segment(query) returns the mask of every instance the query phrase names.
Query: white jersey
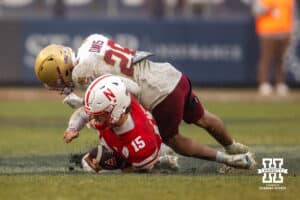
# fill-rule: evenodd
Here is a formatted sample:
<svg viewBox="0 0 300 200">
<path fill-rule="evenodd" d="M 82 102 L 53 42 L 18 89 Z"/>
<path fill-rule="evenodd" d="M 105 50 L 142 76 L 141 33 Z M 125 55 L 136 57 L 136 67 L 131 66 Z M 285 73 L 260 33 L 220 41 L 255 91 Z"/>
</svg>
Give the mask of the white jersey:
<svg viewBox="0 0 300 200">
<path fill-rule="evenodd" d="M 88 37 L 80 47 L 74 64 L 75 66 L 72 73 L 72 78 L 76 87 L 85 90 L 94 79 L 104 74 L 108 73 L 125 77 L 128 79 L 123 79 L 130 92 L 133 92 L 137 97 L 139 101 L 146 109 L 151 110 L 174 90 L 182 75 L 175 67 L 168 63 L 156 63 L 145 59 L 133 65 L 133 60 L 136 54 L 135 51 L 121 46 L 113 41 L 102 35 L 94 34 Z M 134 88 L 135 82 L 139 88 Z"/>
</svg>

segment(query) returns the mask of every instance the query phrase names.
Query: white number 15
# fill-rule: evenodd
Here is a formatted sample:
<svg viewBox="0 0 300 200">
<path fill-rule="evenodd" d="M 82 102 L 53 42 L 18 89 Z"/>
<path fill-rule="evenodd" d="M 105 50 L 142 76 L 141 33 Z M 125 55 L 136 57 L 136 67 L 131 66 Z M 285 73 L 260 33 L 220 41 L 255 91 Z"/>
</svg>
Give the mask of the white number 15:
<svg viewBox="0 0 300 200">
<path fill-rule="evenodd" d="M 142 150 L 145 146 L 145 142 L 141 139 L 141 136 L 139 136 L 135 138 L 131 143 L 131 144 L 133 147 L 135 152 L 138 152 L 141 148 Z"/>
</svg>

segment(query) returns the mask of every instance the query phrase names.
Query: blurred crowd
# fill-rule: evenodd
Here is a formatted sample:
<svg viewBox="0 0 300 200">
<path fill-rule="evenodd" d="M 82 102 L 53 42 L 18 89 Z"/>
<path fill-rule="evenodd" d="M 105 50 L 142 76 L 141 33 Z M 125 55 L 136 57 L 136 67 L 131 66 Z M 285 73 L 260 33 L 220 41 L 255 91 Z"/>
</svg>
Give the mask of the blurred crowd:
<svg viewBox="0 0 300 200">
<path fill-rule="evenodd" d="M 69 18 L 80 17 L 117 17 L 134 16 L 159 18 L 166 17 L 211 17 L 239 15 L 249 15 L 250 11 L 242 0 L 0 0 L 0 18 L 11 17 L 65 17 Z"/>
<path fill-rule="evenodd" d="M 275 92 L 280 95 L 284 96 L 288 93 L 289 89 L 286 83 L 286 72 L 285 65 L 286 53 L 293 39 L 296 22 L 295 21 L 300 4 L 299 0 L 0 0 L 0 19 L 9 19 L 13 18 L 22 19 L 26 17 L 34 19 L 47 18 L 53 18 L 80 19 L 85 18 L 94 19 L 107 17 L 121 19 L 125 17 L 140 18 L 152 18 L 156 19 L 169 18 L 213 18 L 222 19 L 226 17 L 233 19 L 241 17 L 248 17 L 252 16 L 255 22 L 255 30 L 258 37 L 259 47 L 259 59 L 257 65 L 257 84 L 259 93 L 264 96 L 268 96 Z M 275 78 L 272 79 L 270 73 L 275 70 Z"/>
</svg>

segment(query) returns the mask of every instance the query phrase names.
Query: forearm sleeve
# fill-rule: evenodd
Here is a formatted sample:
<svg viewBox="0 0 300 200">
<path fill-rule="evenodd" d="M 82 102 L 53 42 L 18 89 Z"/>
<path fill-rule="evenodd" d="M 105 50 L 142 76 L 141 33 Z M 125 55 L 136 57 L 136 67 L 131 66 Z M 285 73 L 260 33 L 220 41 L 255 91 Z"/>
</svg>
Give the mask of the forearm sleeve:
<svg viewBox="0 0 300 200">
<path fill-rule="evenodd" d="M 69 120 L 67 131 L 72 130 L 79 131 L 87 124 L 89 120 L 89 116 L 84 112 L 84 108 L 82 107 L 81 107 L 75 111 L 71 116 Z"/>
</svg>

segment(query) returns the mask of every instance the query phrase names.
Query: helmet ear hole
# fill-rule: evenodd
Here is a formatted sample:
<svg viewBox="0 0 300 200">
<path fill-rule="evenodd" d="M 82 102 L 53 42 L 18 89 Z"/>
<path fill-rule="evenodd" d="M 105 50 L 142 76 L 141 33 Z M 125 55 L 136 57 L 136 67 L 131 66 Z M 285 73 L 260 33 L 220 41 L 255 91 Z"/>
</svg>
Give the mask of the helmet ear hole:
<svg viewBox="0 0 300 200">
<path fill-rule="evenodd" d="M 47 60 L 49 61 L 53 61 L 54 59 L 52 57 Z"/>
</svg>

